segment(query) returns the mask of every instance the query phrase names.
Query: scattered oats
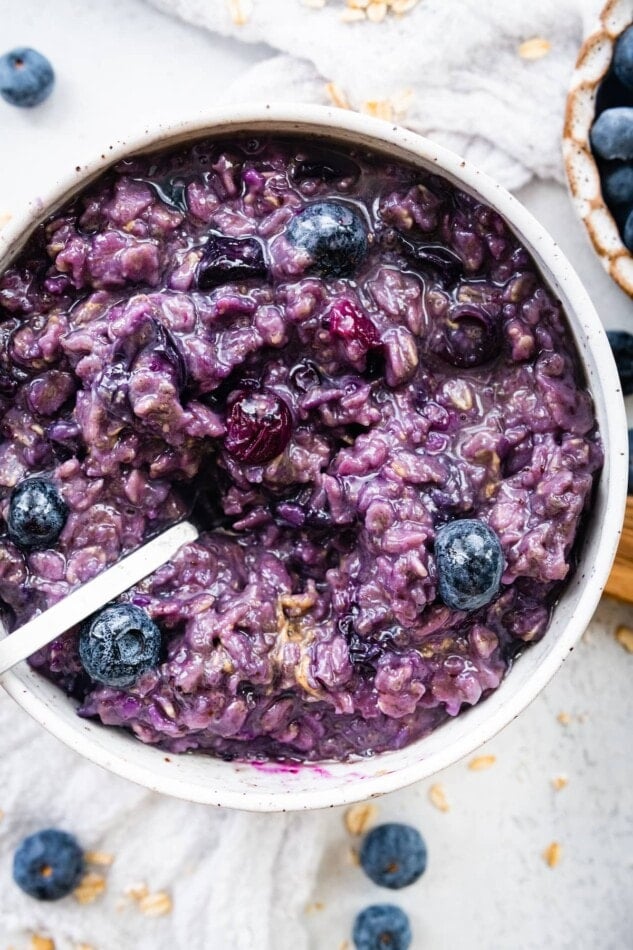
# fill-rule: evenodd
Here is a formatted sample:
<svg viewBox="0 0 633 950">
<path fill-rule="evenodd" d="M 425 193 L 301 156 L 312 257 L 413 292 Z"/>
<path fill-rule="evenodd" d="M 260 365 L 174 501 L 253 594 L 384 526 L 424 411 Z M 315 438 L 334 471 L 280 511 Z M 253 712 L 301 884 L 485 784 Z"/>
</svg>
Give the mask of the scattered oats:
<svg viewBox="0 0 633 950">
<path fill-rule="evenodd" d="M 342 23 L 351 23 L 365 20 L 365 12 L 360 9 L 355 9 L 348 7 L 342 12 L 340 19 Z"/>
<path fill-rule="evenodd" d="M 633 630 L 623 625 L 617 627 L 615 636 L 617 640 L 626 651 L 633 654 Z"/>
<path fill-rule="evenodd" d="M 551 49 L 551 43 L 543 37 L 534 37 L 522 43 L 518 48 L 518 54 L 522 59 L 530 61 L 541 59 L 549 53 Z"/>
<path fill-rule="evenodd" d="M 496 763 L 496 756 L 492 755 L 482 755 L 472 759 L 468 764 L 468 769 L 475 771 L 481 771 L 489 768 Z"/>
<path fill-rule="evenodd" d="M 308 915 L 322 911 L 325 907 L 324 903 L 320 901 L 310 903 L 305 906 L 305 913 Z"/>
<path fill-rule="evenodd" d="M 399 16 L 408 12 L 414 8 L 417 4 L 419 0 L 391 0 L 390 8 L 393 13 Z"/>
<path fill-rule="evenodd" d="M 107 867 L 111 866 L 114 860 L 114 855 L 105 852 L 97 851 L 89 851 L 85 853 L 85 859 L 88 864 L 99 866 Z"/>
<path fill-rule="evenodd" d="M 380 100 L 369 100 L 364 103 L 361 108 L 361 111 L 373 117 L 382 119 L 387 121 L 391 121 L 393 117 L 393 108 L 389 99 L 384 99 Z"/>
<path fill-rule="evenodd" d="M 349 102 L 345 94 L 336 83 L 330 82 L 326 84 L 325 90 L 333 105 L 343 109 L 350 109 Z"/>
<path fill-rule="evenodd" d="M 375 23 L 382 22 L 386 16 L 387 12 L 387 3 L 382 0 L 373 0 L 367 8 L 366 15 L 368 20 Z"/>
<path fill-rule="evenodd" d="M 378 814 L 378 808 L 372 803 L 367 802 L 365 803 L 359 803 L 350 807 L 345 813 L 344 818 L 344 822 L 348 832 L 352 835 L 357 836 L 362 835 L 370 825 L 374 823 Z"/>
<path fill-rule="evenodd" d="M 52 939 L 38 935 L 33 935 L 31 939 L 30 950 L 55 950 L 55 944 Z"/>
<path fill-rule="evenodd" d="M 568 784 L 568 778 L 564 776 L 557 776 L 551 780 L 551 784 L 556 791 L 559 791 L 565 788 Z"/>
<path fill-rule="evenodd" d="M 348 940 L 343 940 L 339 947 L 339 950 L 349 950 L 350 945 Z"/>
<path fill-rule="evenodd" d="M 144 882 L 139 882 L 131 885 L 124 892 L 125 896 L 133 900 L 139 901 L 149 894 L 149 890 L 147 886 Z"/>
<path fill-rule="evenodd" d="M 150 917 L 154 917 L 163 916 L 170 913 L 172 909 L 172 900 L 169 894 L 164 891 L 159 891 L 153 894 L 148 894 L 140 899 L 139 904 L 139 908 L 144 915 Z"/>
<path fill-rule="evenodd" d="M 105 879 L 102 875 L 92 872 L 88 872 L 74 891 L 74 896 L 80 904 L 88 904 L 93 902 L 105 891 L 106 885 Z"/>
<path fill-rule="evenodd" d="M 371 0 L 347 0 L 347 7 L 353 9 L 360 9 L 365 10 L 370 5 Z"/>
<path fill-rule="evenodd" d="M 302 0 L 303 6 L 313 9 L 324 9 L 326 2 L 326 0 Z"/>
<path fill-rule="evenodd" d="M 395 115 L 399 117 L 405 116 L 411 104 L 414 94 L 412 89 L 404 89 L 392 95 L 391 100 L 392 107 Z"/>
<path fill-rule="evenodd" d="M 557 842 L 552 842 L 543 853 L 543 857 L 550 868 L 555 868 L 560 862 L 562 854 L 562 846 Z"/>
<path fill-rule="evenodd" d="M 347 856 L 348 860 L 351 865 L 356 867 L 360 866 L 360 859 L 358 851 L 352 847 L 348 849 Z"/>
<path fill-rule="evenodd" d="M 570 714 L 566 712 L 560 712 L 557 717 L 557 720 L 561 725 L 566 726 L 570 725 L 572 721 L 572 718 Z"/>
<path fill-rule="evenodd" d="M 89 944 L 81 942 L 83 943 L 76 944 L 75 949 L 76 950 L 94 950 L 94 946 Z"/>
<path fill-rule="evenodd" d="M 8 212 L 0 212 L 0 230 L 11 220 L 12 214 Z"/>
<path fill-rule="evenodd" d="M 430 801 L 432 805 L 442 812 L 447 812 L 451 809 L 448 803 L 443 785 L 438 783 L 431 786 L 428 795 Z"/>
<path fill-rule="evenodd" d="M 228 4 L 231 17 L 235 25 L 242 26 L 246 24 L 253 10 L 253 4 L 252 0 L 228 0 Z"/>
</svg>

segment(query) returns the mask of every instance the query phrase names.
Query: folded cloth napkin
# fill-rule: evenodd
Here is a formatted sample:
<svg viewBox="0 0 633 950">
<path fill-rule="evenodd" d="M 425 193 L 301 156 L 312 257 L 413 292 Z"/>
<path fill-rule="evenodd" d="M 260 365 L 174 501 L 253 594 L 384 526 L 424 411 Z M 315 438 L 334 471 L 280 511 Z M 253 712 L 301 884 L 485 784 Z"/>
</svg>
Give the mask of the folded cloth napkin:
<svg viewBox="0 0 633 950">
<path fill-rule="evenodd" d="M 69 950 L 83 943 L 105 950 L 133 947 L 142 950 L 201 950 L 214 946 L 240 950 L 303 950 L 308 944 L 301 917 L 318 869 L 328 814 L 262 816 L 219 811 L 153 795 L 78 758 L 34 723 L 0 690 L 0 750 L 4 777 L 0 800 L 4 851 L 9 854 L 22 836 L 44 826 L 62 826 L 76 833 L 86 848 L 114 854 L 112 867 L 94 866 L 93 873 L 104 878 L 105 891 L 80 914 L 73 897 L 55 904 L 39 904 L 21 894 L 10 880 L 10 862 L 0 863 L 0 937 L 9 939 L 13 932 L 55 933 L 56 950 Z M 560 133 L 566 87 L 585 21 L 596 12 L 597 0 L 531 0 L 526 4 L 497 0 L 422 0 L 402 18 L 388 13 L 382 21 L 341 22 L 345 0 L 303 3 L 299 0 L 147 0 L 154 6 L 222 34 L 271 45 L 278 53 L 247 72 L 224 96 L 224 101 L 278 99 L 327 103 L 334 100 L 395 118 L 468 156 L 509 187 L 518 187 L 534 176 L 561 178 Z M 519 44 L 537 36 L 551 44 L 546 56 L 533 61 L 519 56 Z M 24 772 L 24 749 L 34 769 L 31 782 Z M 172 910 L 161 918 L 143 912 L 168 908 L 168 897 Z M 87 897 L 100 888 L 98 876 L 86 890 Z M 138 897 L 123 897 L 131 889 Z"/>
<path fill-rule="evenodd" d="M 524 2 L 493 0 L 418 0 L 407 13 L 396 15 L 387 3 L 371 0 L 380 22 L 374 22 L 360 9 L 364 0 L 173 0 L 148 0 L 152 5 L 215 32 L 250 42 L 265 42 L 279 53 L 248 70 L 238 82 L 218 95 L 218 101 L 284 100 L 323 103 L 334 102 L 394 119 L 465 155 L 509 188 L 518 188 L 534 177 L 563 179 L 560 142 L 566 91 L 584 29 L 595 16 L 602 0 L 531 0 Z M 544 41 L 524 46 L 528 40 Z"/>
</svg>

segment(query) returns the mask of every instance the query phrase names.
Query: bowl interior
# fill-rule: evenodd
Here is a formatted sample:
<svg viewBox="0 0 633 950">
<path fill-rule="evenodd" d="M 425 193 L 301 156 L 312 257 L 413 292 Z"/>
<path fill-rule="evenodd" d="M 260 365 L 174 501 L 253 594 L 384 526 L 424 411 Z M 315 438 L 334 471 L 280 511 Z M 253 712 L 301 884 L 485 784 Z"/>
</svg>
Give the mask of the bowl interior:
<svg viewBox="0 0 633 950">
<path fill-rule="evenodd" d="M 577 276 L 555 243 L 525 209 L 502 188 L 459 157 L 410 132 L 356 114 L 316 107 L 294 109 L 269 107 L 212 115 L 206 121 L 143 136 L 139 141 L 120 146 L 61 185 L 52 197 L 38 202 L 28 217 L 0 233 L 0 269 L 6 267 L 37 223 L 116 160 L 129 153 L 154 150 L 209 135 L 252 133 L 296 134 L 364 145 L 426 170 L 432 170 L 491 205 L 504 217 L 536 260 L 547 283 L 562 301 L 583 362 L 605 448 L 605 465 L 594 496 L 583 539 L 579 566 L 556 608 L 546 638 L 525 651 L 501 685 L 488 699 L 406 748 L 351 762 L 308 765 L 227 762 L 200 755 L 173 755 L 143 744 L 119 728 L 109 728 L 76 717 L 75 703 L 24 663 L 5 675 L 2 683 L 15 700 L 52 733 L 95 763 L 155 790 L 193 801 L 254 810 L 288 810 L 336 805 L 367 798 L 425 778 L 473 751 L 515 717 L 545 685 L 582 634 L 594 610 L 610 570 L 622 524 L 628 470 L 625 417 L 620 387 L 611 352 L 599 319 Z"/>
</svg>

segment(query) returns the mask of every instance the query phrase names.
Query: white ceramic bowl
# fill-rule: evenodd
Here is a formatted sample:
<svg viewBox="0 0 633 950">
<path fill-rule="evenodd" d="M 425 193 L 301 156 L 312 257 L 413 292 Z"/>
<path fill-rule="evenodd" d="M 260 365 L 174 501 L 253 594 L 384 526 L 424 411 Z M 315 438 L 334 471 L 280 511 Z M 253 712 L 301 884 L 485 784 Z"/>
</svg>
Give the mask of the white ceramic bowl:
<svg viewBox="0 0 633 950">
<path fill-rule="evenodd" d="M 345 804 L 394 790 L 428 777 L 472 752 L 516 717 L 547 683 L 580 638 L 596 606 L 613 561 L 622 524 L 628 468 L 627 431 L 620 388 L 608 341 L 589 297 L 560 249 L 530 214 L 500 186 L 454 154 L 402 128 L 340 109 L 273 106 L 218 112 L 197 123 L 142 134 L 137 140 L 112 147 L 99 160 L 72 173 L 49 198 L 37 199 L 21 220 L 15 221 L 0 234 L 0 270 L 6 267 L 35 225 L 115 161 L 132 152 L 150 151 L 208 135 L 231 135 L 237 133 L 290 133 L 360 144 L 442 175 L 498 210 L 533 255 L 550 287 L 563 303 L 582 358 L 593 397 L 606 455 L 583 543 L 580 565 L 556 608 L 549 631 L 541 642 L 528 648 L 499 688 L 484 702 L 438 728 L 431 736 L 399 750 L 352 762 L 298 766 L 228 762 L 200 755 L 172 755 L 144 744 L 118 728 L 110 728 L 76 717 L 74 702 L 24 664 L 5 675 L 3 684 L 12 697 L 43 726 L 83 756 L 110 770 L 151 789 L 192 801 L 260 811 L 296 810 Z"/>
</svg>

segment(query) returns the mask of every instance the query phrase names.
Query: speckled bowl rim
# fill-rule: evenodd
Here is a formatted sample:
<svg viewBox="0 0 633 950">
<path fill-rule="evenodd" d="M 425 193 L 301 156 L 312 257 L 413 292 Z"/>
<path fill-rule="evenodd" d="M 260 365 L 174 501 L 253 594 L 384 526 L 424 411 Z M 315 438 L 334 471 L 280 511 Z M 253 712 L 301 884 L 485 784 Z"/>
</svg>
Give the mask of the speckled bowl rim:
<svg viewBox="0 0 633 950">
<path fill-rule="evenodd" d="M 92 163 L 75 169 L 49 196 L 38 200 L 0 233 L 0 270 L 9 264 L 36 225 L 109 166 L 129 154 L 164 148 L 208 135 L 256 134 L 269 133 L 324 137 L 371 148 L 441 174 L 497 209 L 532 253 L 554 293 L 562 300 L 583 362 L 605 448 L 605 462 L 586 529 L 579 566 L 556 607 L 547 636 L 527 650 L 492 696 L 422 739 L 402 749 L 352 761 L 305 765 L 228 762 L 202 755 L 172 755 L 142 743 L 122 730 L 78 718 L 75 702 L 23 663 L 3 676 L 2 686 L 30 715 L 71 748 L 102 767 L 150 789 L 190 801 L 255 811 L 286 811 L 342 805 L 396 790 L 432 775 L 471 753 L 515 718 L 545 686 L 582 635 L 596 607 L 614 559 L 623 520 L 628 470 L 628 452 L 624 408 L 617 372 L 604 330 L 585 289 L 558 246 L 528 211 L 502 187 L 459 156 L 409 131 L 371 117 L 333 108 L 272 104 L 215 111 L 199 121 L 146 131 L 135 140 L 112 145 Z"/>
<path fill-rule="evenodd" d="M 608 0 L 600 13 L 596 26 L 584 41 L 578 56 L 567 99 L 563 135 L 563 154 L 568 184 L 575 207 L 584 224 L 591 242 L 605 269 L 627 294 L 633 297 L 633 257 L 623 243 L 616 223 L 603 198 L 599 173 L 590 145 L 590 132 L 594 118 L 597 91 L 611 64 L 615 42 L 623 30 L 633 22 L 633 0 Z"/>
</svg>

